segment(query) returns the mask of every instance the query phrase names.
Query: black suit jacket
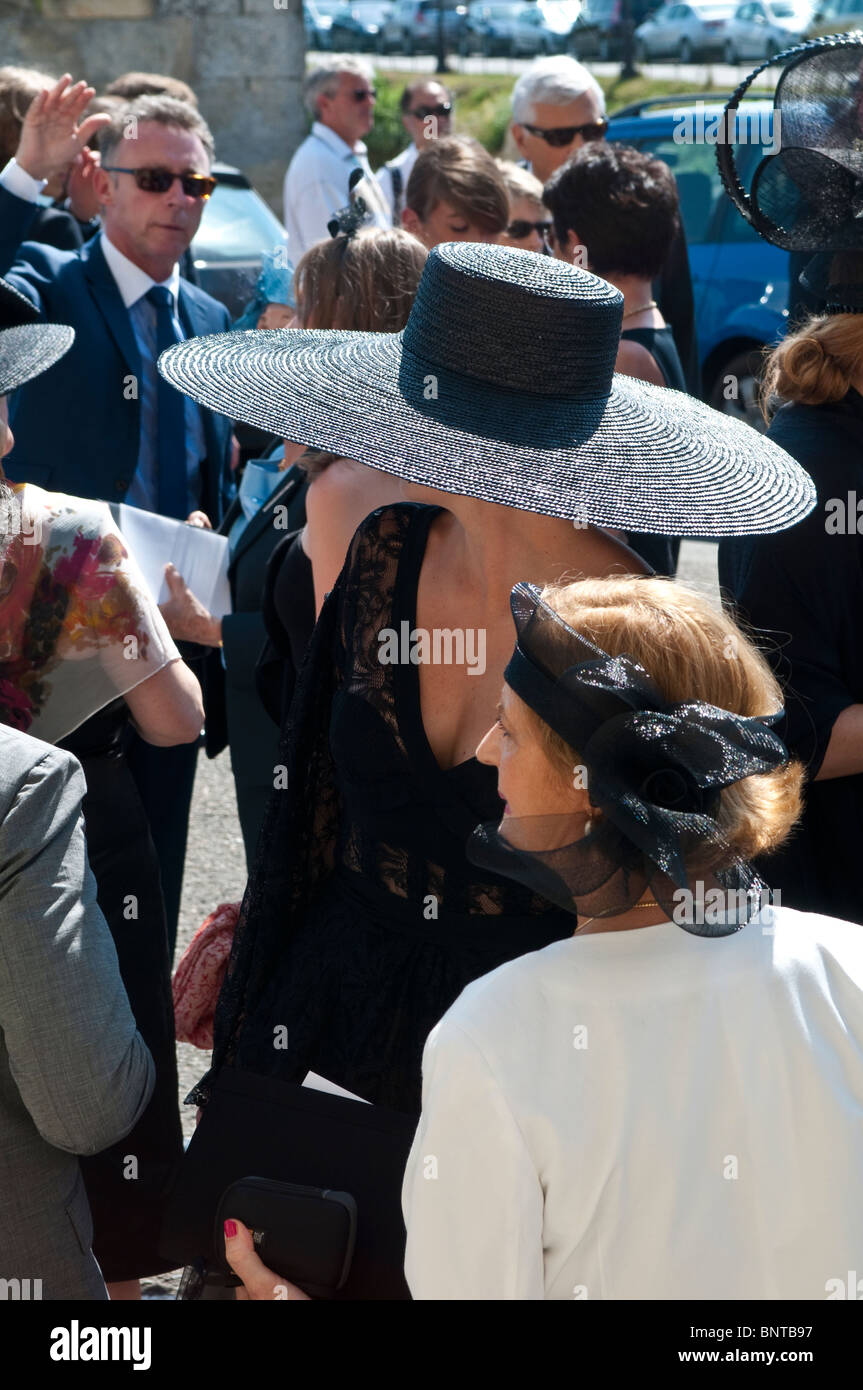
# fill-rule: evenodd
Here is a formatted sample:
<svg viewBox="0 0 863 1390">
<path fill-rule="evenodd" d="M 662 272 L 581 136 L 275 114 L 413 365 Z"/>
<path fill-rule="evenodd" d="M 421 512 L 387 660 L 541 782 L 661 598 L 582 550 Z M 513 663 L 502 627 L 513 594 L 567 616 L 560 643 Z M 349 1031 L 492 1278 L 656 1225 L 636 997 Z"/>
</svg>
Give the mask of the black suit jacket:
<svg viewBox="0 0 863 1390">
<path fill-rule="evenodd" d="M 224 667 L 219 650 L 208 656 L 205 686 L 206 714 L 206 752 L 213 758 L 230 742 L 233 762 L 255 756 L 261 725 L 269 739 L 275 729 L 258 698 L 253 671 L 267 636 L 261 606 L 269 556 L 282 539 L 303 522 L 308 481 L 304 471 L 295 466 L 290 468 L 242 533 L 231 560 L 228 573 L 234 610 L 222 620 Z M 218 530 L 226 536 L 241 513 L 240 500 L 236 497 Z"/>
</svg>

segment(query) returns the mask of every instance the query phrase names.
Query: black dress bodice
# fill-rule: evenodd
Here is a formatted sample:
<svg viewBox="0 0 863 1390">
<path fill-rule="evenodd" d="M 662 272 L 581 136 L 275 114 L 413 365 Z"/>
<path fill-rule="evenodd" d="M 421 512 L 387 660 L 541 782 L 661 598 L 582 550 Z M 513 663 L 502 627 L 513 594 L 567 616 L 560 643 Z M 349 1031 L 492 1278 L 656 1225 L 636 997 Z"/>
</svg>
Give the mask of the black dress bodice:
<svg viewBox="0 0 863 1390">
<path fill-rule="evenodd" d="M 429 529 L 439 509 L 403 503 L 374 512 L 356 532 L 343 573 L 325 604 L 302 670 L 281 753 L 288 785 L 273 793 L 217 1013 L 214 1069 L 226 1062 L 297 1081 L 312 1070 L 372 1101 L 414 1114 L 420 1107 L 422 1046 L 429 1031 L 468 983 L 507 960 L 571 934 L 572 919 L 522 886 L 469 864 L 464 847 L 477 822 L 500 819 L 495 770 L 471 758 L 447 771 L 439 768 L 422 727 L 418 666 L 381 661 L 381 632 L 415 627 L 417 587 Z M 288 1048 L 273 1048 L 274 1029 L 287 1027 Z M 198 1101 L 207 1097 L 209 1076 L 193 1095 Z"/>
</svg>

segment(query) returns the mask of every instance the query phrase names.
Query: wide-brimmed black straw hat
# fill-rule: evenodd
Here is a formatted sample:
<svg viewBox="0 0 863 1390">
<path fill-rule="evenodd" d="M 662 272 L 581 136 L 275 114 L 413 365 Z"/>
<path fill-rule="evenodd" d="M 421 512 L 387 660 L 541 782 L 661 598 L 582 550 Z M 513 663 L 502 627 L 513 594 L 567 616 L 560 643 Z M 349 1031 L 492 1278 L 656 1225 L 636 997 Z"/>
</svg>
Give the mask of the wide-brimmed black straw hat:
<svg viewBox="0 0 863 1390">
<path fill-rule="evenodd" d="M 816 495 L 810 478 L 788 454 L 749 427 L 685 395 L 614 374 L 624 304 L 620 292 L 592 274 L 555 259 L 511 247 L 448 242 L 430 252 L 406 328 L 398 334 L 312 330 L 254 331 L 189 339 L 161 354 L 159 368 L 165 378 L 201 404 L 296 442 L 358 460 L 409 482 L 547 515 L 660 534 L 727 535 L 776 531 L 792 525 L 812 510 Z"/>
<path fill-rule="evenodd" d="M 51 366 L 64 355 L 73 342 L 75 334 L 71 326 L 40 323 L 36 306 L 4 279 L 0 279 L 0 396 L 7 395 Z"/>
</svg>

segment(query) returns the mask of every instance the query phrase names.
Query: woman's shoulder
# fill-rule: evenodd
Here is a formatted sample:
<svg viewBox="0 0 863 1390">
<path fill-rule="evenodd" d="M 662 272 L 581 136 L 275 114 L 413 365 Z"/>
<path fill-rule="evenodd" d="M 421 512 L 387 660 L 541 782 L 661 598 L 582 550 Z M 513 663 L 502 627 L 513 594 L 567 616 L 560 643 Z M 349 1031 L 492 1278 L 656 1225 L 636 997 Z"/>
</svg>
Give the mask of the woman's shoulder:
<svg viewBox="0 0 863 1390">
<path fill-rule="evenodd" d="M 397 502 L 378 507 L 369 513 L 356 530 L 349 554 L 350 565 L 376 563 L 382 556 L 394 558 L 401 552 L 412 537 L 425 532 L 433 517 L 441 509 L 414 502 Z"/>
<path fill-rule="evenodd" d="M 840 469 L 847 474 L 848 464 L 856 462 L 863 471 L 863 409 L 856 409 L 856 402 L 846 401 L 815 406 L 789 402 L 778 408 L 770 423 L 766 436 L 808 468 L 816 482 Z"/>
<path fill-rule="evenodd" d="M 69 532 L 92 539 L 114 529 L 113 520 L 107 503 L 99 500 L 82 498 L 44 489 L 32 483 L 13 485 L 13 490 L 18 498 L 24 514 L 50 526 L 52 533 L 56 536 L 64 532 Z"/>
<path fill-rule="evenodd" d="M 514 1032 L 531 1019 L 547 1021 L 549 999 L 558 992 L 562 977 L 568 974 L 568 967 L 572 961 L 572 940 L 568 937 L 506 962 L 468 984 L 443 1016 L 429 1040 L 444 1045 L 466 1038 L 489 1057 L 507 1051 Z"/>
</svg>

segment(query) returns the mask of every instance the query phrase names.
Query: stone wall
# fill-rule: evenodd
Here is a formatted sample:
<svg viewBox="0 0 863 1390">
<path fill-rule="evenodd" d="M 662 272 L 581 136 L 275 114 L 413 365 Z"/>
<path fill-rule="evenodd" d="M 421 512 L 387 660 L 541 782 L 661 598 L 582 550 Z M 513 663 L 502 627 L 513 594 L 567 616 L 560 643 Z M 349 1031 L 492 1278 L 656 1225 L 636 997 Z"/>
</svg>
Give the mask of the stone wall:
<svg viewBox="0 0 863 1390">
<path fill-rule="evenodd" d="M 130 70 L 160 71 L 183 79 L 196 91 L 202 112 L 214 132 L 218 159 L 240 167 L 281 218 L 281 184 L 288 161 L 307 130 L 300 98 L 300 86 L 305 60 L 301 0 L 0 0 L 0 65 L 15 64 L 86 79 L 99 91 L 117 75 Z"/>
</svg>

